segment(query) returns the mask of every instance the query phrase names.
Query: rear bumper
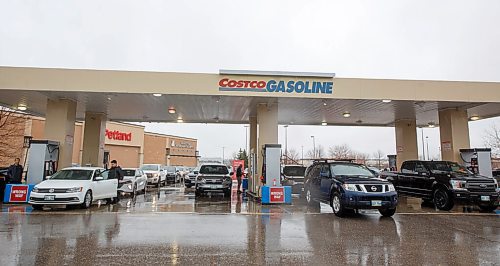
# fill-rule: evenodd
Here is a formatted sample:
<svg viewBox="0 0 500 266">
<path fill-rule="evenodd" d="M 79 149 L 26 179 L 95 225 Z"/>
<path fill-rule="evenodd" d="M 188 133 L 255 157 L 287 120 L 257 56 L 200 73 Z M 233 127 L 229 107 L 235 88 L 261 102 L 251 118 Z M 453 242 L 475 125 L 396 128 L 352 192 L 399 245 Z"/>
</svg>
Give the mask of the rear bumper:
<svg viewBox="0 0 500 266">
<path fill-rule="evenodd" d="M 398 196 L 396 192 L 378 193 L 349 192 L 343 194 L 343 203 L 346 208 L 355 209 L 393 209 L 397 207 L 398 201 Z"/>
<path fill-rule="evenodd" d="M 483 205 L 499 205 L 499 193 L 497 192 L 474 192 L 455 190 L 451 193 L 453 194 L 453 198 L 455 201 L 472 204 Z"/>
</svg>

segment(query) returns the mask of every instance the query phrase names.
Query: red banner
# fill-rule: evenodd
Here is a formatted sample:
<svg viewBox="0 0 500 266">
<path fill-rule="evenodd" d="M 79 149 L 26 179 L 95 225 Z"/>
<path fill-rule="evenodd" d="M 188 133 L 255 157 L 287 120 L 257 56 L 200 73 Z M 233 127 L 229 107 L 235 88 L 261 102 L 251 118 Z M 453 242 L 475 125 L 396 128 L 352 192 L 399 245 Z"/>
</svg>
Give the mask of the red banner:
<svg viewBox="0 0 500 266">
<path fill-rule="evenodd" d="M 270 203 L 281 203 L 285 202 L 285 200 L 284 187 L 271 187 L 270 190 Z"/>
<path fill-rule="evenodd" d="M 10 198 L 9 202 L 27 202 L 28 189 L 29 187 L 25 185 L 20 185 L 18 186 L 12 186 L 10 194 Z"/>
</svg>

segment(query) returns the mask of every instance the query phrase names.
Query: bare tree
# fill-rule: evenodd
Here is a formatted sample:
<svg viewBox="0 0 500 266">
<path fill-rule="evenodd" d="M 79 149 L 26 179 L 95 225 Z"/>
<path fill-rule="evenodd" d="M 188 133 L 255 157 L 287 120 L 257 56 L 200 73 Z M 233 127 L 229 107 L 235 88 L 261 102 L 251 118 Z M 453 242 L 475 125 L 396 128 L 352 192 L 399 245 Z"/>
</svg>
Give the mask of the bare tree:
<svg viewBox="0 0 500 266">
<path fill-rule="evenodd" d="M 356 162 L 362 164 L 366 164 L 366 162 L 369 158 L 370 157 L 369 154 L 360 152 L 352 152 L 351 155 L 351 159 L 355 159 Z"/>
<path fill-rule="evenodd" d="M 353 153 L 350 147 L 346 144 L 341 144 L 343 145 L 336 145 L 329 148 L 329 156 L 334 159 L 351 159 L 352 157 L 352 153 Z"/>
<path fill-rule="evenodd" d="M 26 117 L 24 114 L 16 112 L 7 108 L 0 106 L 0 165 L 7 165 L 12 162 L 14 158 L 21 157 L 22 153 L 24 138 L 24 132 Z"/>
<path fill-rule="evenodd" d="M 497 155 L 495 156 L 500 156 L 500 127 L 499 127 L 495 124 L 485 131 L 485 135 L 484 139 L 485 143 L 486 146 L 491 148 L 492 150 L 492 154 Z"/>
<path fill-rule="evenodd" d="M 298 163 L 298 162 L 300 159 L 299 153 L 294 149 L 292 148 L 287 150 L 288 154 L 285 154 L 286 160 L 288 161 L 292 161 L 294 163 Z"/>
<path fill-rule="evenodd" d="M 373 157 L 377 160 L 378 168 L 379 169 L 381 169 L 381 163 L 382 159 L 386 156 L 385 155 L 380 149 L 376 151 L 373 156 L 375 156 Z"/>
<path fill-rule="evenodd" d="M 322 145 L 318 145 L 315 150 L 312 150 L 312 149 L 307 152 L 306 155 L 308 158 L 313 159 L 321 158 L 325 157 L 326 153 L 325 154 L 324 147 Z M 315 151 L 315 155 L 314 153 Z"/>
</svg>

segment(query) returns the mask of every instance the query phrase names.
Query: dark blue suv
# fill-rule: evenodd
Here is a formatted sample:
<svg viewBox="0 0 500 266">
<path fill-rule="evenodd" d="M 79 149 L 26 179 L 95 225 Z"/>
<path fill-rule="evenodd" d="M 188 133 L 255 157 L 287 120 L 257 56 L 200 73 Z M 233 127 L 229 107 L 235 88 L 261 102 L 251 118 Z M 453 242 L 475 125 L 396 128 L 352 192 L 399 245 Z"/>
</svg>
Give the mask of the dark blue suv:
<svg viewBox="0 0 500 266">
<path fill-rule="evenodd" d="M 344 216 L 346 212 L 350 210 L 367 209 L 378 209 L 382 216 L 390 217 L 395 213 L 398 201 L 398 197 L 394 187 L 390 182 L 378 178 L 365 166 L 360 164 L 345 162 L 340 162 L 320 161 L 314 163 L 306 170 L 306 179 L 304 187 L 305 199 L 310 205 L 314 201 L 328 201 L 335 214 L 340 217 Z"/>
</svg>

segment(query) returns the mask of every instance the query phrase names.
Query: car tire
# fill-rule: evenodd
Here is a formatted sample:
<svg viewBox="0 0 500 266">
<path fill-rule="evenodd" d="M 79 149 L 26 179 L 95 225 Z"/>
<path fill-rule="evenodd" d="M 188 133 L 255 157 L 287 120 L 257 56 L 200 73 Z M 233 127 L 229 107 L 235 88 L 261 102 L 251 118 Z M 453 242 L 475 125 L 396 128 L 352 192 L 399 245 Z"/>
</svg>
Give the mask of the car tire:
<svg viewBox="0 0 500 266">
<path fill-rule="evenodd" d="M 343 205 L 340 195 L 338 192 L 334 192 L 336 193 L 332 193 L 332 195 L 330 198 L 330 204 L 335 215 L 339 217 L 341 217 L 345 216 L 346 210 Z"/>
<path fill-rule="evenodd" d="M 308 188 L 306 188 L 305 193 L 305 194 L 304 198 L 307 204 L 309 205 L 313 205 L 314 201 L 312 195 L 312 191 Z"/>
<path fill-rule="evenodd" d="M 202 195 L 201 190 L 200 192 L 197 188 L 195 191 L 195 196 L 198 197 Z"/>
<path fill-rule="evenodd" d="M 83 203 L 79 206 L 83 209 L 88 209 L 91 205 L 93 200 L 92 197 L 92 193 L 89 189 L 84 196 L 84 200 Z"/>
<path fill-rule="evenodd" d="M 32 208 L 35 210 L 39 211 L 43 210 L 43 205 L 32 205 Z"/>
<path fill-rule="evenodd" d="M 396 208 L 392 209 L 379 209 L 380 214 L 384 217 L 390 217 L 394 215 L 396 211 Z"/>
<path fill-rule="evenodd" d="M 451 210 L 453 207 L 454 203 L 449 194 L 448 191 L 442 188 L 438 188 L 434 191 L 433 196 L 433 202 L 436 208 L 440 210 L 447 211 Z"/>
<path fill-rule="evenodd" d="M 491 212 L 495 211 L 498 207 L 499 206 L 493 205 L 479 205 L 479 206 L 481 210 L 481 211 L 486 212 Z"/>
</svg>

